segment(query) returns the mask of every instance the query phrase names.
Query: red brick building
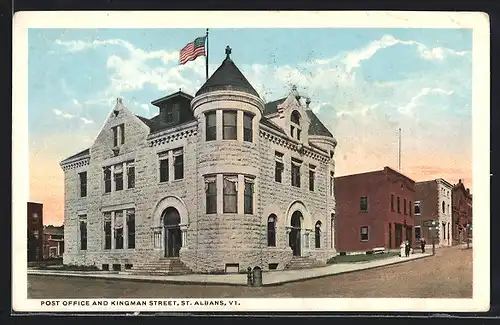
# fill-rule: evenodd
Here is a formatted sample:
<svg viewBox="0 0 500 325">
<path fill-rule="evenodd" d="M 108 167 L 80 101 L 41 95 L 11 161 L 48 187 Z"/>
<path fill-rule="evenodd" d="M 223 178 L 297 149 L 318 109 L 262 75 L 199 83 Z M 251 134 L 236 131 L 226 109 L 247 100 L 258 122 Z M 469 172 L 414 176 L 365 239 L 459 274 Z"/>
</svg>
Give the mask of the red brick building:
<svg viewBox="0 0 500 325">
<path fill-rule="evenodd" d="M 44 232 L 43 257 L 44 259 L 55 258 L 61 258 L 64 252 L 64 230 L 63 226 L 57 227 L 50 225 L 44 227 Z"/>
<path fill-rule="evenodd" d="M 376 248 L 396 249 L 407 238 L 414 244 L 414 219 L 412 209 L 415 191 L 415 181 L 386 166 L 383 170 L 345 176 L 335 178 L 336 217 L 335 226 L 335 241 L 337 252 L 369 251 Z"/>
<path fill-rule="evenodd" d="M 43 204 L 39 203 L 29 202 L 27 204 L 27 239 L 28 243 L 27 248 L 28 252 L 28 262 L 42 260 L 43 256 Z"/>
<path fill-rule="evenodd" d="M 452 236 L 454 244 L 457 244 L 465 241 L 467 237 L 471 237 L 472 233 L 467 231 L 467 225 L 472 225 L 472 218 L 473 214 L 472 203 L 472 194 L 470 193 L 470 189 L 466 188 L 465 187 L 461 179 L 457 182 L 459 183 L 453 186 L 452 195 L 452 221 L 453 225 L 452 232 Z"/>
</svg>

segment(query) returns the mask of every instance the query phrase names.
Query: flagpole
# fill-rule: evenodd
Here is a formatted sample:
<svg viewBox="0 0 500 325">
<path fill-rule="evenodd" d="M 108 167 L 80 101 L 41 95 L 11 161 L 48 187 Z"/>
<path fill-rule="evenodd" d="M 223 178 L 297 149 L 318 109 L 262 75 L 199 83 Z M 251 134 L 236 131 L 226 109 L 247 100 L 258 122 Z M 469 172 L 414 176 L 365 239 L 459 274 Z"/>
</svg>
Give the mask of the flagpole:
<svg viewBox="0 0 500 325">
<path fill-rule="evenodd" d="M 398 138 L 399 141 L 398 148 L 399 146 L 398 151 L 398 164 L 399 172 L 401 172 L 401 128 L 399 128 L 399 132 L 398 132 L 399 137 Z"/>
<path fill-rule="evenodd" d="M 208 65 L 209 47 L 209 37 L 208 39 L 209 34 L 209 30 L 207 27 L 206 32 L 206 56 L 205 54 L 206 62 L 206 80 L 208 80 Z"/>
</svg>

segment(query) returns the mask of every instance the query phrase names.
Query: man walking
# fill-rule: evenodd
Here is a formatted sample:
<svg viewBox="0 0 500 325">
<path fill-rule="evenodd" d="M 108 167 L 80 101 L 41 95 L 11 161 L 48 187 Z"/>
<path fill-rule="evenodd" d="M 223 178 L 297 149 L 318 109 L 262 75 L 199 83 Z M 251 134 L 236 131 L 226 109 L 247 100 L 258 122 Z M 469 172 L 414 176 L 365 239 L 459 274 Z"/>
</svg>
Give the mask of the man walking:
<svg viewBox="0 0 500 325">
<path fill-rule="evenodd" d="M 421 249 L 422 253 L 425 253 L 425 247 L 426 243 L 425 238 L 422 237 L 420 240 Z"/>
</svg>

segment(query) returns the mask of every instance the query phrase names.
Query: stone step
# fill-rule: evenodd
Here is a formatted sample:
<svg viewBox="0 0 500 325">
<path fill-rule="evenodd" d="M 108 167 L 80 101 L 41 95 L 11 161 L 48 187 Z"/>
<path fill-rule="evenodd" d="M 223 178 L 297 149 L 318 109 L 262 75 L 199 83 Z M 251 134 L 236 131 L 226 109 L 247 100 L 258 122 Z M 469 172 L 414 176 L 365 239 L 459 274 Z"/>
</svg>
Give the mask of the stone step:
<svg viewBox="0 0 500 325">
<path fill-rule="evenodd" d="M 188 268 L 185 265 L 179 258 L 162 258 L 158 260 L 150 261 L 134 265 L 128 272 L 129 274 L 144 275 L 179 275 L 192 273 L 192 271 Z"/>
<path fill-rule="evenodd" d="M 294 257 L 285 267 L 286 270 L 301 269 L 310 268 L 314 268 L 324 266 L 324 264 L 317 260 L 313 258 L 309 257 Z"/>
</svg>

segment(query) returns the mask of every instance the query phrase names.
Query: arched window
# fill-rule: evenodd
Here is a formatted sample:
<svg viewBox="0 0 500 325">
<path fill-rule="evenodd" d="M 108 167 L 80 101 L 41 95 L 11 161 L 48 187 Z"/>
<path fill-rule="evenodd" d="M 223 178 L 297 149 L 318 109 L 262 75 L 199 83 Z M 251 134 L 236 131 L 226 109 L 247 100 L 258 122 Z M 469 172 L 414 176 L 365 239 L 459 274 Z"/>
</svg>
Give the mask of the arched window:
<svg viewBox="0 0 500 325">
<path fill-rule="evenodd" d="M 445 213 L 445 203 L 443 200 L 442 205 L 442 212 Z"/>
<path fill-rule="evenodd" d="M 315 246 L 316 248 L 320 248 L 321 246 L 321 225 L 322 225 L 320 221 L 317 221 L 315 227 Z"/>
<path fill-rule="evenodd" d="M 301 117 L 299 112 L 296 110 L 295 110 L 291 113 L 290 122 L 291 122 L 290 129 L 290 136 L 293 138 L 297 138 L 295 139 L 300 140 L 301 131 L 300 122 Z"/>
<path fill-rule="evenodd" d="M 277 218 L 275 214 L 271 214 L 268 218 L 267 232 L 268 246 L 269 247 L 275 247 L 276 245 L 276 222 Z"/>
</svg>

